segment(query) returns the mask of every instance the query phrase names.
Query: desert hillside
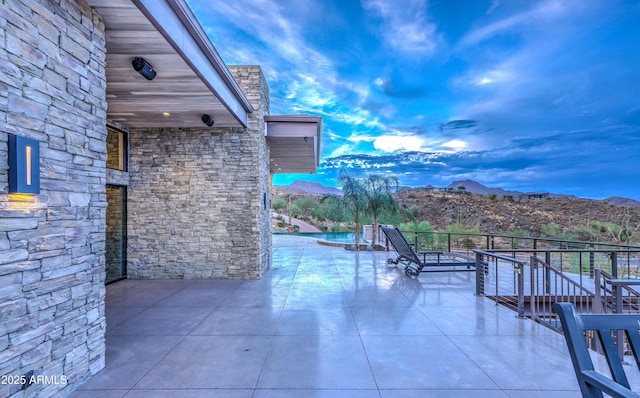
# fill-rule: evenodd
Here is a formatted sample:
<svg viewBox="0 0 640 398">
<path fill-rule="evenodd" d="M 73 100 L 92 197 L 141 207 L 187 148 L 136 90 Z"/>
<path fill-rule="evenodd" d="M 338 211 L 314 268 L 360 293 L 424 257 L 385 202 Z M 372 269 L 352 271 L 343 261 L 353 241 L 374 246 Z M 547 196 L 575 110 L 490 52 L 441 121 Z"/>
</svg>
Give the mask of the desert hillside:
<svg viewBox="0 0 640 398">
<path fill-rule="evenodd" d="M 427 220 L 439 229 L 458 222 L 468 227 L 479 227 L 482 232 L 491 232 L 521 230 L 526 231 L 533 235 L 539 235 L 543 226 L 550 223 L 558 224 L 564 230 L 580 225 L 588 225 L 593 221 L 629 226 L 634 228 L 640 224 L 640 210 L 636 207 L 616 206 L 604 201 L 600 201 L 570 197 L 557 197 L 542 199 L 533 199 L 512 201 L 484 195 L 468 193 L 432 193 L 415 190 L 409 190 L 396 193 L 396 197 L 401 206 L 406 209 L 413 209 L 417 219 Z"/>
<path fill-rule="evenodd" d="M 637 241 L 640 234 L 640 208 L 634 200 L 632 206 L 616 205 L 607 201 L 586 199 L 568 196 L 558 196 L 551 194 L 549 198 L 537 199 L 525 199 L 521 196 L 511 200 L 490 192 L 484 194 L 471 192 L 471 190 L 450 190 L 443 192 L 435 192 L 424 189 L 402 189 L 393 194 L 401 207 L 420 221 L 426 220 L 438 230 L 443 230 L 449 226 L 459 223 L 466 228 L 478 228 L 481 233 L 515 233 L 533 236 L 554 236 L 589 241 L 595 240 L 619 243 L 628 243 L 629 239 Z M 288 187 L 274 187 L 274 198 L 288 198 L 294 200 L 309 196 L 318 199 L 323 196 L 316 188 L 313 193 L 300 190 L 293 190 Z M 611 229 L 612 225 L 622 227 Z M 626 231 L 623 236 L 622 230 Z"/>
</svg>

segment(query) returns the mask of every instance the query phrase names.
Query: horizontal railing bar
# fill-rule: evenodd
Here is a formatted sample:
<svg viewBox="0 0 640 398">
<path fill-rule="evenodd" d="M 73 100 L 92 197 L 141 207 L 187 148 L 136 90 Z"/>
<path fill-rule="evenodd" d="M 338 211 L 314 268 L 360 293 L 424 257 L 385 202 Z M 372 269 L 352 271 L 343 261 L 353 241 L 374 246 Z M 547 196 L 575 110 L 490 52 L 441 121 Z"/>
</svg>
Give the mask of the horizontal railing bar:
<svg viewBox="0 0 640 398">
<path fill-rule="evenodd" d="M 416 234 L 424 234 L 452 236 L 460 236 L 481 237 L 498 238 L 515 239 L 536 242 L 563 243 L 584 245 L 589 246 L 600 246 L 617 247 L 633 249 L 640 249 L 640 246 L 625 244 L 621 244 L 601 242 L 594 242 L 571 240 L 565 240 L 561 239 L 540 237 L 507 235 L 497 234 L 462 232 L 415 231 L 411 230 L 401 230 L 401 232 Z"/>
<path fill-rule="evenodd" d="M 615 252 L 619 254 L 622 253 L 640 253 L 640 250 L 622 250 L 600 249 L 490 249 L 485 251 L 492 253 L 544 253 L 548 252 L 559 253 L 610 253 Z"/>
<path fill-rule="evenodd" d="M 526 262 L 524 261 L 519 260 L 512 257 L 503 256 L 498 254 L 495 254 L 490 251 L 476 250 L 473 252 L 477 253 L 492 257 L 506 261 L 519 264 L 520 265 L 524 266 Z"/>
<path fill-rule="evenodd" d="M 606 282 L 604 283 L 609 283 L 612 285 L 640 285 L 640 279 L 608 279 L 604 281 Z"/>
</svg>

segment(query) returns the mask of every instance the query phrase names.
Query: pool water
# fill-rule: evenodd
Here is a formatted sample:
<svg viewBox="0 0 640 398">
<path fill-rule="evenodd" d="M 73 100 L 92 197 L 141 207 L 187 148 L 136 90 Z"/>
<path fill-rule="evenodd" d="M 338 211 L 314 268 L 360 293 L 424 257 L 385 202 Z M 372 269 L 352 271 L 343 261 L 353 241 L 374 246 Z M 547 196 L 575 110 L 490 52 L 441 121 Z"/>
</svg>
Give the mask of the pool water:
<svg viewBox="0 0 640 398">
<path fill-rule="evenodd" d="M 288 235 L 294 235 L 299 236 L 310 237 L 331 242 L 344 243 L 355 243 L 355 233 L 346 232 L 340 233 L 330 233 L 293 233 Z M 363 238 L 362 233 L 360 236 L 360 243 L 367 243 Z"/>
</svg>

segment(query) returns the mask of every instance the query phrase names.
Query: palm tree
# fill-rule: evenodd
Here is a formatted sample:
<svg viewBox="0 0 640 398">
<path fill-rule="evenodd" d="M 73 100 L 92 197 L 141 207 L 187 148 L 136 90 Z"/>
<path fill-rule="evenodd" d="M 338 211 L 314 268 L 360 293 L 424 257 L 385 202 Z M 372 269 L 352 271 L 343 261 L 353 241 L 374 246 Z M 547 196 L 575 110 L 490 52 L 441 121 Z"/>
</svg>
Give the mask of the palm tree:
<svg viewBox="0 0 640 398">
<path fill-rule="evenodd" d="M 342 201 L 346 209 L 355 217 L 355 245 L 357 250 L 359 250 L 360 234 L 360 217 L 366 210 L 366 193 L 365 184 L 360 179 L 350 176 L 345 169 L 342 169 L 338 177 L 338 184 L 341 186 L 343 194 Z"/>
<path fill-rule="evenodd" d="M 373 243 L 377 242 L 378 230 L 378 219 L 381 213 L 386 210 L 395 213 L 398 211 L 399 207 L 391 192 L 393 188 L 397 189 L 399 185 L 399 181 L 397 177 L 393 176 L 371 175 L 365 180 L 366 210 L 373 216 Z"/>
</svg>

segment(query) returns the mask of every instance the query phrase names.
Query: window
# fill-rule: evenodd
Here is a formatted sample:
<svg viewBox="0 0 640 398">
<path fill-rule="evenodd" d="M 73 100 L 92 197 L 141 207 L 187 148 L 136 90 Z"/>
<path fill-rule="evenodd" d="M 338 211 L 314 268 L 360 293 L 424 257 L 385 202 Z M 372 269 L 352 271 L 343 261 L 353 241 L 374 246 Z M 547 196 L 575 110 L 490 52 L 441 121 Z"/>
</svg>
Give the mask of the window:
<svg viewBox="0 0 640 398">
<path fill-rule="evenodd" d="M 115 129 L 111 127 L 107 127 L 107 155 L 108 153 L 107 162 L 107 167 L 113 169 L 124 171 L 127 171 L 128 145 L 128 137 L 127 133 L 120 130 Z"/>
</svg>

